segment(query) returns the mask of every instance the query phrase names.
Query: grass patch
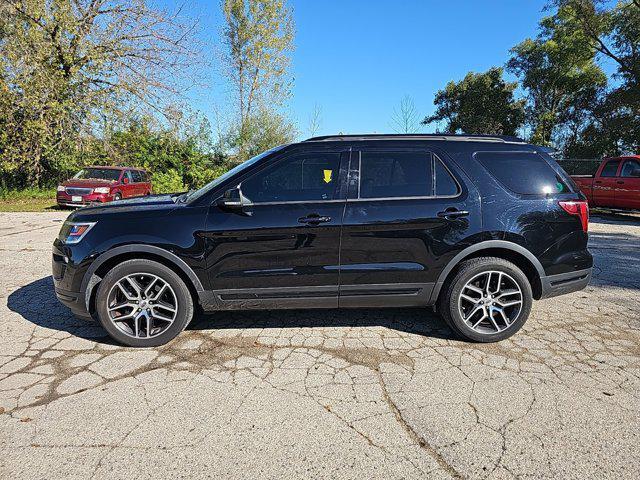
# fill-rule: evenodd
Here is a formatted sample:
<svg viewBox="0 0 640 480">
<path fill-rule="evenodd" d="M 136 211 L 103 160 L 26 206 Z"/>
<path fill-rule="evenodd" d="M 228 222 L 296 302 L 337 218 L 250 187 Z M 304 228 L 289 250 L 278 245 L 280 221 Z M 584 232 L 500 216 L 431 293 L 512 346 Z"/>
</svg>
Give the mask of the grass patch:
<svg viewBox="0 0 640 480">
<path fill-rule="evenodd" d="M 0 212 L 34 212 L 59 210 L 56 203 L 56 189 L 42 189 L 30 188 L 23 190 L 0 190 Z"/>
</svg>

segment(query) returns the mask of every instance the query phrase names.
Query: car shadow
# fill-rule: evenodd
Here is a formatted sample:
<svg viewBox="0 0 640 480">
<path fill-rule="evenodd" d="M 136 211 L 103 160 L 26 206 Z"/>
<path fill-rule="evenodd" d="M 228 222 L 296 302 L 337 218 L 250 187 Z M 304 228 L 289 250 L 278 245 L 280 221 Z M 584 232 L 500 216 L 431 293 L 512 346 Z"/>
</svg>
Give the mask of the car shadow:
<svg viewBox="0 0 640 480">
<path fill-rule="evenodd" d="M 640 214 L 624 213 L 617 213 L 598 210 L 591 210 L 589 221 L 591 223 L 603 224 L 618 225 L 623 225 L 621 226 L 636 224 L 640 225 Z"/>
<path fill-rule="evenodd" d="M 268 329 L 330 327 L 383 327 L 393 330 L 441 339 L 458 339 L 441 318 L 429 309 L 405 308 L 378 309 L 275 310 L 229 311 L 198 315 L 188 326 L 187 330 L 246 329 L 251 328 Z M 67 332 L 72 335 L 100 343 L 115 344 L 97 322 L 76 318 L 68 308 L 59 303 L 54 292 L 52 277 L 48 276 L 30 283 L 12 292 L 7 299 L 8 308 L 36 326 Z"/>
</svg>

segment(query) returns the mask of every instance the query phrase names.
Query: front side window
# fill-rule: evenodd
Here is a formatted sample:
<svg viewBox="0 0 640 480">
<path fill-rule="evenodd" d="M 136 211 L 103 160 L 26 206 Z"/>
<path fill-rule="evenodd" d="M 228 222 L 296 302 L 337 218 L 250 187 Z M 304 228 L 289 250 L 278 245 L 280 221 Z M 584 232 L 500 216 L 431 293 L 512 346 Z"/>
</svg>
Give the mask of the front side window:
<svg viewBox="0 0 640 480">
<path fill-rule="evenodd" d="M 508 189 L 515 193 L 524 195 L 570 193 L 570 189 L 560 176 L 544 158 L 536 153 L 530 152 L 476 152 L 475 157 L 493 177 Z"/>
<path fill-rule="evenodd" d="M 379 152 L 372 152 L 362 151 L 360 159 L 360 177 L 359 198 L 367 199 L 376 198 L 413 197 L 431 196 L 433 189 L 433 175 L 431 154 L 427 152 L 395 152 L 391 151 Z"/>
<path fill-rule="evenodd" d="M 621 177 L 640 177 L 640 161 L 634 160 L 627 160 L 624 164 L 621 173 Z"/>
<path fill-rule="evenodd" d="M 612 161 L 609 161 L 604 167 L 601 173 L 602 178 L 603 177 L 615 177 L 617 173 L 618 167 L 620 163 L 620 160 L 616 160 Z"/>
<path fill-rule="evenodd" d="M 248 179 L 242 182 L 241 189 L 244 196 L 253 203 L 304 201 L 325 201 L 334 199 L 338 180 L 340 153 L 309 153 L 286 159 L 264 169 Z"/>
<path fill-rule="evenodd" d="M 131 171 L 133 182 L 138 183 L 142 182 L 143 180 L 142 176 L 140 172 L 133 170 L 135 171 Z"/>
</svg>

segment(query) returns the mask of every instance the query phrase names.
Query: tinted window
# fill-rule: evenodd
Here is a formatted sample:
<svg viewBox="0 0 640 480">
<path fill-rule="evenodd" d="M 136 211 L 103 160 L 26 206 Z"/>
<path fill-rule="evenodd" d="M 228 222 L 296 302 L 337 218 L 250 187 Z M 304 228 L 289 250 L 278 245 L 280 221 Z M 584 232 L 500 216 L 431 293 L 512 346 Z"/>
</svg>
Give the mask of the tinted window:
<svg viewBox="0 0 640 480">
<path fill-rule="evenodd" d="M 133 182 L 137 183 L 139 182 L 143 182 L 143 178 L 141 174 L 141 172 L 137 171 L 133 170 L 135 171 L 131 171 L 132 179 L 133 177 Z"/>
<path fill-rule="evenodd" d="M 519 194 L 539 194 L 566 193 L 571 191 L 566 184 L 546 160 L 536 153 L 522 152 L 477 152 L 475 157 L 497 180 L 510 190 Z"/>
<path fill-rule="evenodd" d="M 456 182 L 444 165 L 441 160 L 435 157 L 435 190 L 437 196 L 453 196 L 459 194 L 459 189 Z"/>
<path fill-rule="evenodd" d="M 255 203 L 265 202 L 331 200 L 334 196 L 338 180 L 340 153 L 311 153 L 282 161 L 265 169 L 243 182 L 241 187 L 243 195 Z"/>
<path fill-rule="evenodd" d="M 640 162 L 636 160 L 627 160 L 623 165 L 621 173 L 621 177 L 640 177 Z"/>
<path fill-rule="evenodd" d="M 133 177 L 132 179 L 131 171 L 125 171 L 124 178 L 128 179 L 128 180 L 130 183 L 133 182 Z"/>
<path fill-rule="evenodd" d="M 602 178 L 603 177 L 615 177 L 620 163 L 620 160 L 613 160 L 615 161 L 610 161 L 606 164 L 601 173 Z"/>
<path fill-rule="evenodd" d="M 368 198 L 407 197 L 414 196 L 432 196 L 432 176 L 431 155 L 425 152 L 361 152 L 360 169 L 360 185 L 359 198 Z"/>
</svg>

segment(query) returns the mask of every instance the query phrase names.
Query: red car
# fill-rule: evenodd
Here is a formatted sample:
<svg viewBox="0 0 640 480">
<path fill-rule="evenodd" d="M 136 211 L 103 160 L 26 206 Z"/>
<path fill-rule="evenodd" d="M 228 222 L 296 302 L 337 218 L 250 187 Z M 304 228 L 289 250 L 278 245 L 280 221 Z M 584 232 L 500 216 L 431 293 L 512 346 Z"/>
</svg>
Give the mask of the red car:
<svg viewBox="0 0 640 480">
<path fill-rule="evenodd" d="M 149 195 L 153 191 L 149 173 L 142 169 L 125 167 L 92 166 L 83 168 L 71 179 L 64 182 L 57 187 L 57 203 L 61 206 L 79 207 L 93 203 L 101 203 L 133 197 Z"/>
<path fill-rule="evenodd" d="M 590 206 L 618 210 L 640 210 L 640 155 L 611 158 L 605 158 L 594 175 L 571 175 L 586 197 Z"/>
</svg>

